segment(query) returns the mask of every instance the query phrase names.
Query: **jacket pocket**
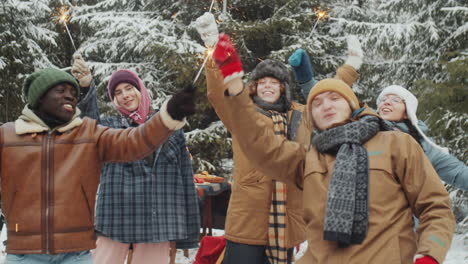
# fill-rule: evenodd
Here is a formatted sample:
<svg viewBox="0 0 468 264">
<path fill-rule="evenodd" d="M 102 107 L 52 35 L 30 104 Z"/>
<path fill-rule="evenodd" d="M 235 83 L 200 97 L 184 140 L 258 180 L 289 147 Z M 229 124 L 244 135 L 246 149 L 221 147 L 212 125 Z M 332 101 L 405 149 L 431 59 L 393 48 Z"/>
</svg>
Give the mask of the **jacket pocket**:
<svg viewBox="0 0 468 264">
<path fill-rule="evenodd" d="M 84 200 L 86 201 L 86 209 L 87 207 L 88 216 L 87 218 L 89 222 L 88 223 L 92 225 L 93 225 L 92 212 L 92 210 L 90 206 L 94 206 L 95 205 L 91 205 L 86 194 L 86 192 L 83 185 L 81 188 Z"/>
</svg>

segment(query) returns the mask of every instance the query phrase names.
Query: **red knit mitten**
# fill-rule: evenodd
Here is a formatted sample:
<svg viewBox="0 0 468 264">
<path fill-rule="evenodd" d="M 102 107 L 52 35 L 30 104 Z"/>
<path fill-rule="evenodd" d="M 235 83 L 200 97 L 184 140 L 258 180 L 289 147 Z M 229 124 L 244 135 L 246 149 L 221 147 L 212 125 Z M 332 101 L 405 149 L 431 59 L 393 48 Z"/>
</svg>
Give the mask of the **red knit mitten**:
<svg viewBox="0 0 468 264">
<path fill-rule="evenodd" d="M 438 264 L 438 262 L 431 257 L 427 256 L 426 256 L 419 258 L 415 260 L 414 264 Z"/>
<path fill-rule="evenodd" d="M 244 74 L 241 62 L 235 48 L 231 42 L 229 37 L 227 34 L 221 33 L 220 35 L 214 51 L 212 57 L 218 66 L 224 78 L 224 84 L 231 80 L 235 78 L 241 78 Z"/>
</svg>

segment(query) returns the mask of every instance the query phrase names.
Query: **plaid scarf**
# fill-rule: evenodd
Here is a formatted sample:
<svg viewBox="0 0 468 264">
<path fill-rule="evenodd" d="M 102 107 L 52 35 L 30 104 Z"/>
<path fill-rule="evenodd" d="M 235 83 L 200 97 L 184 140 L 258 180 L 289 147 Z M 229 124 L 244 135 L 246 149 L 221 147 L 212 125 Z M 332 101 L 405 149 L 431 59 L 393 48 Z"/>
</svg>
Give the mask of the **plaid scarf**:
<svg viewBox="0 0 468 264">
<path fill-rule="evenodd" d="M 336 154 L 336 160 L 329 185 L 326 211 L 324 225 L 324 240 L 336 241 L 340 247 L 346 247 L 352 244 L 360 244 L 365 238 L 367 234 L 368 220 L 368 176 L 369 178 L 368 154 L 366 149 L 362 145 L 374 136 L 380 129 L 381 123 L 379 117 L 369 115 L 363 117 L 358 121 L 353 122 L 340 126 L 315 134 L 313 138 L 313 143 L 321 153 Z"/>
<path fill-rule="evenodd" d="M 287 197 L 286 184 L 275 180 L 273 180 L 273 185 L 272 198 L 269 217 L 268 238 L 268 245 L 266 248 L 266 254 L 271 264 L 287 263 L 287 249 L 285 245 L 286 241 L 286 201 Z M 277 135 L 285 137 L 287 129 L 287 113 L 281 113 L 270 110 L 272 120 L 273 120 L 275 135 Z"/>
</svg>

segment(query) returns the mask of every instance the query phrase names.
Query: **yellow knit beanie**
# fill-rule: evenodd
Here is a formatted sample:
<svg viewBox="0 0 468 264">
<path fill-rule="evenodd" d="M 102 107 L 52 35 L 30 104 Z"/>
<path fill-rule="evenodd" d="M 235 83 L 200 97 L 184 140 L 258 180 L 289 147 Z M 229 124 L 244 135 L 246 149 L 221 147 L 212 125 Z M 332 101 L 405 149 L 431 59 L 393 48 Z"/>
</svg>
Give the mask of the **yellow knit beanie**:
<svg viewBox="0 0 468 264">
<path fill-rule="evenodd" d="M 360 107 L 359 101 L 355 94 L 350 87 L 346 83 L 341 80 L 335 79 L 325 79 L 320 81 L 310 90 L 307 101 L 307 108 L 310 112 L 312 100 L 318 95 L 322 93 L 331 91 L 336 92 L 343 96 L 348 102 L 350 106 L 353 111 L 359 109 Z"/>
</svg>

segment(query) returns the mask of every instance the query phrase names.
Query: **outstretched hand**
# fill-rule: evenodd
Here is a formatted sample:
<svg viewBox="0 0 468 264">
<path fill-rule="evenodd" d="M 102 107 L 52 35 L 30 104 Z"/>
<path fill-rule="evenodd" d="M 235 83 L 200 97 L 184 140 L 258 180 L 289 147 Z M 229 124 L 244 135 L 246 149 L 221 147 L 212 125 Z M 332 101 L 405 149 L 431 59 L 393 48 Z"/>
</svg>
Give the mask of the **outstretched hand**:
<svg viewBox="0 0 468 264">
<path fill-rule="evenodd" d="M 227 34 L 221 33 L 212 56 L 213 59 L 218 66 L 224 78 L 224 84 L 231 80 L 235 78 L 241 78 L 244 74 L 241 62 L 234 46 L 231 42 L 229 37 Z"/>
<path fill-rule="evenodd" d="M 188 85 L 181 91 L 173 95 L 171 99 L 167 102 L 167 111 L 172 118 L 176 120 L 182 121 L 186 117 L 194 114 L 196 106 L 195 107 L 196 89 L 193 85 Z"/>
</svg>

